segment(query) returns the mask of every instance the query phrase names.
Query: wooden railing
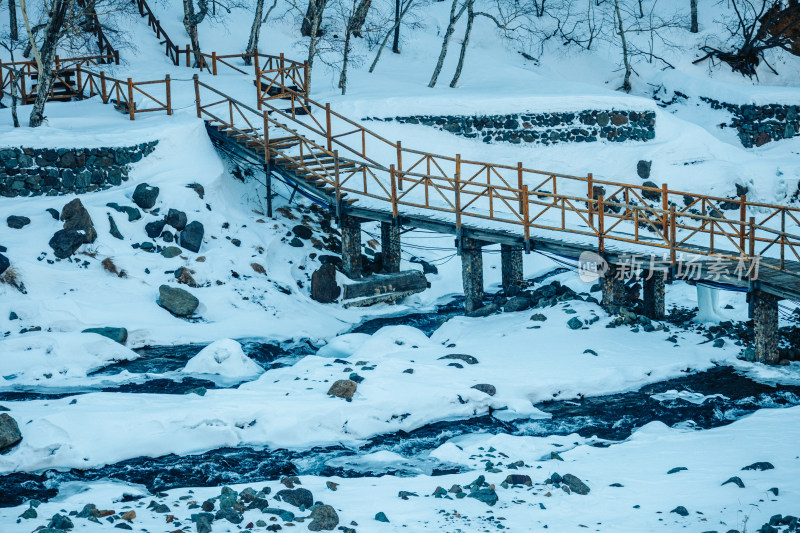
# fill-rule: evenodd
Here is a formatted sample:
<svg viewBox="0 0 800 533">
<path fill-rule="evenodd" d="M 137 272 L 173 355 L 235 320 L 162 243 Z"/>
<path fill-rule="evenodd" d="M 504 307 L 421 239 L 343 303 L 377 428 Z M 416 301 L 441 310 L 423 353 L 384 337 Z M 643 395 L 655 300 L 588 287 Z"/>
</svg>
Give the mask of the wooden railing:
<svg viewBox="0 0 800 533">
<path fill-rule="evenodd" d="M 118 51 L 114 48 L 108 38 L 104 33 L 93 3 L 88 6 L 88 8 L 85 0 L 78 0 L 78 4 L 85 10 L 85 14 L 88 19 L 90 19 L 90 26 L 97 39 L 97 43 L 99 54 L 104 57 L 110 56 L 114 56 L 117 65 L 119 61 Z M 107 62 L 111 61 L 103 61 Z"/>
<path fill-rule="evenodd" d="M 17 73 L 17 84 L 19 91 L 18 95 L 23 104 L 31 103 L 35 97 L 39 74 L 37 64 L 34 60 L 10 63 L 0 63 L 0 98 L 10 92 L 12 74 Z M 54 71 L 57 82 L 51 90 L 50 100 L 62 100 L 71 98 L 73 96 L 56 94 L 57 89 L 74 85 L 74 78 L 78 70 L 93 67 L 98 67 L 103 64 L 114 63 L 118 64 L 119 56 L 116 51 L 112 54 L 62 59 L 57 55 L 55 59 Z M 64 85 L 57 86 L 59 82 Z"/>
<path fill-rule="evenodd" d="M 788 261 L 800 261 L 800 208 L 751 202 L 744 196 L 731 199 L 674 190 L 665 185 L 655 188 L 537 170 L 518 165 L 503 165 L 462 159 L 460 155 L 444 156 L 403 147 L 341 115 L 284 85 L 284 100 L 292 103 L 290 110 L 280 110 L 273 99 L 263 97 L 263 90 L 257 91 L 260 109 L 255 109 L 197 81 L 198 115 L 229 128 L 268 159 L 277 158 L 340 199 L 344 196 L 382 202 L 397 216 L 402 211 L 439 218 L 449 216 L 459 231 L 464 220 L 472 219 L 486 227 L 520 232 L 527 243 L 534 232 L 559 238 L 569 237 L 596 245 L 603 254 L 609 242 L 626 243 L 643 252 L 659 251 L 673 264 L 680 253 L 736 259 L 760 256 L 776 259 L 764 265 L 785 271 Z M 268 145 L 277 136 L 296 137 L 300 144 L 287 149 Z M 215 101 L 203 106 L 200 89 L 213 92 Z M 228 113 L 211 113 L 212 108 L 228 106 Z"/>
<path fill-rule="evenodd" d="M 106 76 L 104 72 L 95 72 L 79 69 L 77 73 L 77 84 L 76 91 L 84 98 L 99 96 L 104 104 L 112 103 L 118 110 L 126 113 L 131 120 L 135 120 L 135 115 L 148 112 L 159 112 L 164 111 L 168 115 L 172 115 L 171 92 L 171 78 L 167 74 L 163 80 L 156 80 L 135 82 L 130 78 L 123 80 Z M 142 106 L 136 104 L 136 97 L 144 97 Z M 158 89 L 163 87 L 163 94 L 155 94 Z"/>
</svg>

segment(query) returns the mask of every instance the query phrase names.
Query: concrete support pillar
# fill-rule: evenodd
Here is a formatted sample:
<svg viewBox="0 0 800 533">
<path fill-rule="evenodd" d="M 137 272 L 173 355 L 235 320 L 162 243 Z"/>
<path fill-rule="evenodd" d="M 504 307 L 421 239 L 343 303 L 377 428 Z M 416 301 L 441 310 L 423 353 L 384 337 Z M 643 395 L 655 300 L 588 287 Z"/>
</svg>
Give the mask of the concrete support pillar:
<svg viewBox="0 0 800 533">
<path fill-rule="evenodd" d="M 770 294 L 756 290 L 750 293 L 754 326 L 755 342 L 755 360 L 767 364 L 778 364 L 780 357 L 778 343 L 778 306 L 779 298 Z"/>
<path fill-rule="evenodd" d="M 462 238 L 462 248 L 461 252 L 462 270 L 462 276 L 465 298 L 465 309 L 466 313 L 470 313 L 478 309 L 483 306 L 484 289 L 483 280 L 482 242 L 468 238 Z"/>
<path fill-rule="evenodd" d="M 523 252 L 521 247 L 503 244 L 501 246 L 501 261 L 502 283 L 503 289 L 506 296 L 512 296 L 516 294 L 521 290 L 523 279 Z"/>
<path fill-rule="evenodd" d="M 602 300 L 601 304 L 604 310 L 610 314 L 618 314 L 625 303 L 625 285 L 623 280 L 618 277 L 617 270 L 614 265 L 610 265 L 601 281 L 602 289 Z"/>
<path fill-rule="evenodd" d="M 342 237 L 342 251 L 343 271 L 345 275 L 352 279 L 361 277 L 362 268 L 361 257 L 361 221 L 354 217 L 344 214 L 341 218 L 340 226 Z"/>
<path fill-rule="evenodd" d="M 381 222 L 381 250 L 383 265 L 383 270 L 388 273 L 395 273 L 400 272 L 401 250 L 400 227 L 392 223 L 386 222 Z"/>
<path fill-rule="evenodd" d="M 663 273 L 653 272 L 649 279 L 642 280 L 642 294 L 644 311 L 644 315 L 651 319 L 660 320 L 666 316 L 665 311 L 665 282 Z"/>
</svg>

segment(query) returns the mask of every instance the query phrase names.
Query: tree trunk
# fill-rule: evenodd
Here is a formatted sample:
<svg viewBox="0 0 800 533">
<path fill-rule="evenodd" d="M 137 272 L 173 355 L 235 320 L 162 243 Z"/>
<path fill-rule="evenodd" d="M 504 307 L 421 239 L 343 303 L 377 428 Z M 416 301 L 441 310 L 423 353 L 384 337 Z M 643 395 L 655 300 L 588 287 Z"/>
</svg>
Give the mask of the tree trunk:
<svg viewBox="0 0 800 533">
<path fill-rule="evenodd" d="M 453 33 L 455 24 L 463 13 L 466 6 L 466 4 L 457 12 L 456 12 L 459 0 L 453 0 L 450 13 L 448 26 L 444 36 L 442 46 L 438 60 L 428 87 L 434 87 L 443 66 L 443 63 L 446 56 L 449 43 Z"/>
<path fill-rule="evenodd" d="M 623 84 L 621 88 L 626 92 L 630 92 L 631 88 L 630 79 L 632 71 L 629 59 L 626 37 L 623 25 L 619 4 L 619 0 L 615 0 L 615 11 L 618 24 L 618 29 L 621 40 L 623 55 L 623 59 L 625 70 L 625 74 Z"/>
<path fill-rule="evenodd" d="M 245 54 L 252 54 L 257 49 L 258 45 L 261 27 L 263 23 L 262 16 L 264 0 L 256 0 L 256 4 L 253 21 L 246 51 Z M 244 60 L 246 65 L 251 65 L 252 59 L 249 55 L 245 55 Z"/>
<path fill-rule="evenodd" d="M 698 23 L 697 0 L 690 0 L 691 16 L 691 23 L 690 32 L 695 33 L 699 33 Z"/>
<path fill-rule="evenodd" d="M 9 15 L 10 37 L 12 44 L 18 40 L 19 40 L 17 19 L 16 14 L 16 4 L 15 0 L 8 0 L 9 8 Z"/>
<path fill-rule="evenodd" d="M 467 0 L 467 23 L 456 70 L 453 78 L 450 84 L 450 88 L 455 88 L 460 77 L 462 70 L 471 32 L 475 14 L 473 10 L 475 0 Z"/>
<path fill-rule="evenodd" d="M 361 0 L 355 9 L 350 26 L 353 35 L 359 38 L 362 36 L 361 31 L 365 23 L 372 0 Z"/>
<path fill-rule="evenodd" d="M 194 7 L 194 0 L 183 0 L 184 14 L 183 24 L 189 36 L 192 49 L 195 56 L 195 62 L 194 67 L 202 67 L 204 63 L 201 52 L 197 27 L 204 19 L 208 11 L 208 4 L 207 0 L 198 0 L 198 4 L 199 12 L 196 13 Z"/>
<path fill-rule="evenodd" d="M 38 48 L 37 61 L 38 72 L 36 96 L 29 120 L 30 127 L 38 127 L 43 123 L 45 118 L 43 114 L 46 103 L 55 81 L 54 63 L 57 50 L 57 46 L 66 22 L 68 15 L 75 4 L 75 0 L 53 0 L 46 25 L 43 32 L 43 40 Z M 32 32 L 28 38 L 33 39 Z M 32 43 L 35 51 L 36 45 Z"/>
<path fill-rule="evenodd" d="M 395 0 L 395 23 L 394 30 L 393 47 L 392 49 L 393 53 L 399 54 L 400 52 L 399 46 L 400 34 L 401 7 L 401 0 Z"/>
<path fill-rule="evenodd" d="M 328 0 L 309 0 L 309 1 L 305 16 L 301 25 L 301 36 L 308 37 L 312 35 L 312 26 L 315 26 L 315 19 L 316 21 L 316 31 L 319 31 L 319 23 L 318 19 L 320 18 Z"/>
<path fill-rule="evenodd" d="M 306 82 L 310 92 L 312 71 L 314 58 L 316 55 L 316 49 L 319 37 L 318 36 L 318 32 L 325 4 L 327 0 L 317 0 L 320 8 L 316 11 L 309 30 L 309 48 L 307 61 L 308 67 L 308 72 Z M 312 3 L 315 0 L 311 0 Z"/>
</svg>

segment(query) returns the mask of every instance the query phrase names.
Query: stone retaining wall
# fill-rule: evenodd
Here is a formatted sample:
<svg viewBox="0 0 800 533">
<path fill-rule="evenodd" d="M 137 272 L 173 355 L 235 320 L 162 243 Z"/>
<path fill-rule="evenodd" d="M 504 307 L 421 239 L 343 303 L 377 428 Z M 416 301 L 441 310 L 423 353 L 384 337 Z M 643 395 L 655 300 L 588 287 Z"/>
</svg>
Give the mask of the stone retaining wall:
<svg viewBox="0 0 800 533">
<path fill-rule="evenodd" d="M 14 147 L 0 148 L 0 196 L 12 197 L 19 196 L 57 195 L 89 192 L 119 185 L 128 179 L 128 166 L 139 161 L 154 151 L 158 140 L 126 147 L 79 148 L 60 149 L 44 148 L 22 148 Z"/>
<path fill-rule="evenodd" d="M 614 142 L 635 141 L 646 141 L 655 138 L 655 111 L 586 110 L 575 112 L 526 113 L 503 115 L 475 116 L 440 116 L 422 115 L 388 118 L 370 118 L 366 120 L 376 120 L 393 121 L 409 124 L 421 124 L 470 138 L 479 138 L 487 143 L 496 142 L 551 144 L 565 142 L 594 142 L 603 139 Z"/>
<path fill-rule="evenodd" d="M 742 105 L 732 104 L 701 96 L 700 99 L 710 105 L 712 109 L 723 109 L 732 113 L 733 119 L 730 125 L 738 130 L 738 135 L 742 145 L 749 148 L 761 146 L 774 140 L 787 139 L 800 134 L 800 106 L 792 105 L 771 104 L 759 106 L 750 104 Z"/>
</svg>

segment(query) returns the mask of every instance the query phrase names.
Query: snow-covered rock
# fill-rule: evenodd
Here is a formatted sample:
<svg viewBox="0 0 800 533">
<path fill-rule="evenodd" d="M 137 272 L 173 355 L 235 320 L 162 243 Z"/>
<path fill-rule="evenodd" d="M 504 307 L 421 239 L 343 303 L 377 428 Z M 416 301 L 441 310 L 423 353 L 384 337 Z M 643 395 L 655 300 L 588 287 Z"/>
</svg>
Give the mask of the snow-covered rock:
<svg viewBox="0 0 800 533">
<path fill-rule="evenodd" d="M 257 377 L 264 372 L 263 368 L 249 358 L 243 351 L 241 346 L 237 341 L 230 339 L 221 339 L 204 348 L 187 363 L 183 370 L 187 373 L 198 374 L 210 374 L 229 379 L 245 380 Z"/>
</svg>

